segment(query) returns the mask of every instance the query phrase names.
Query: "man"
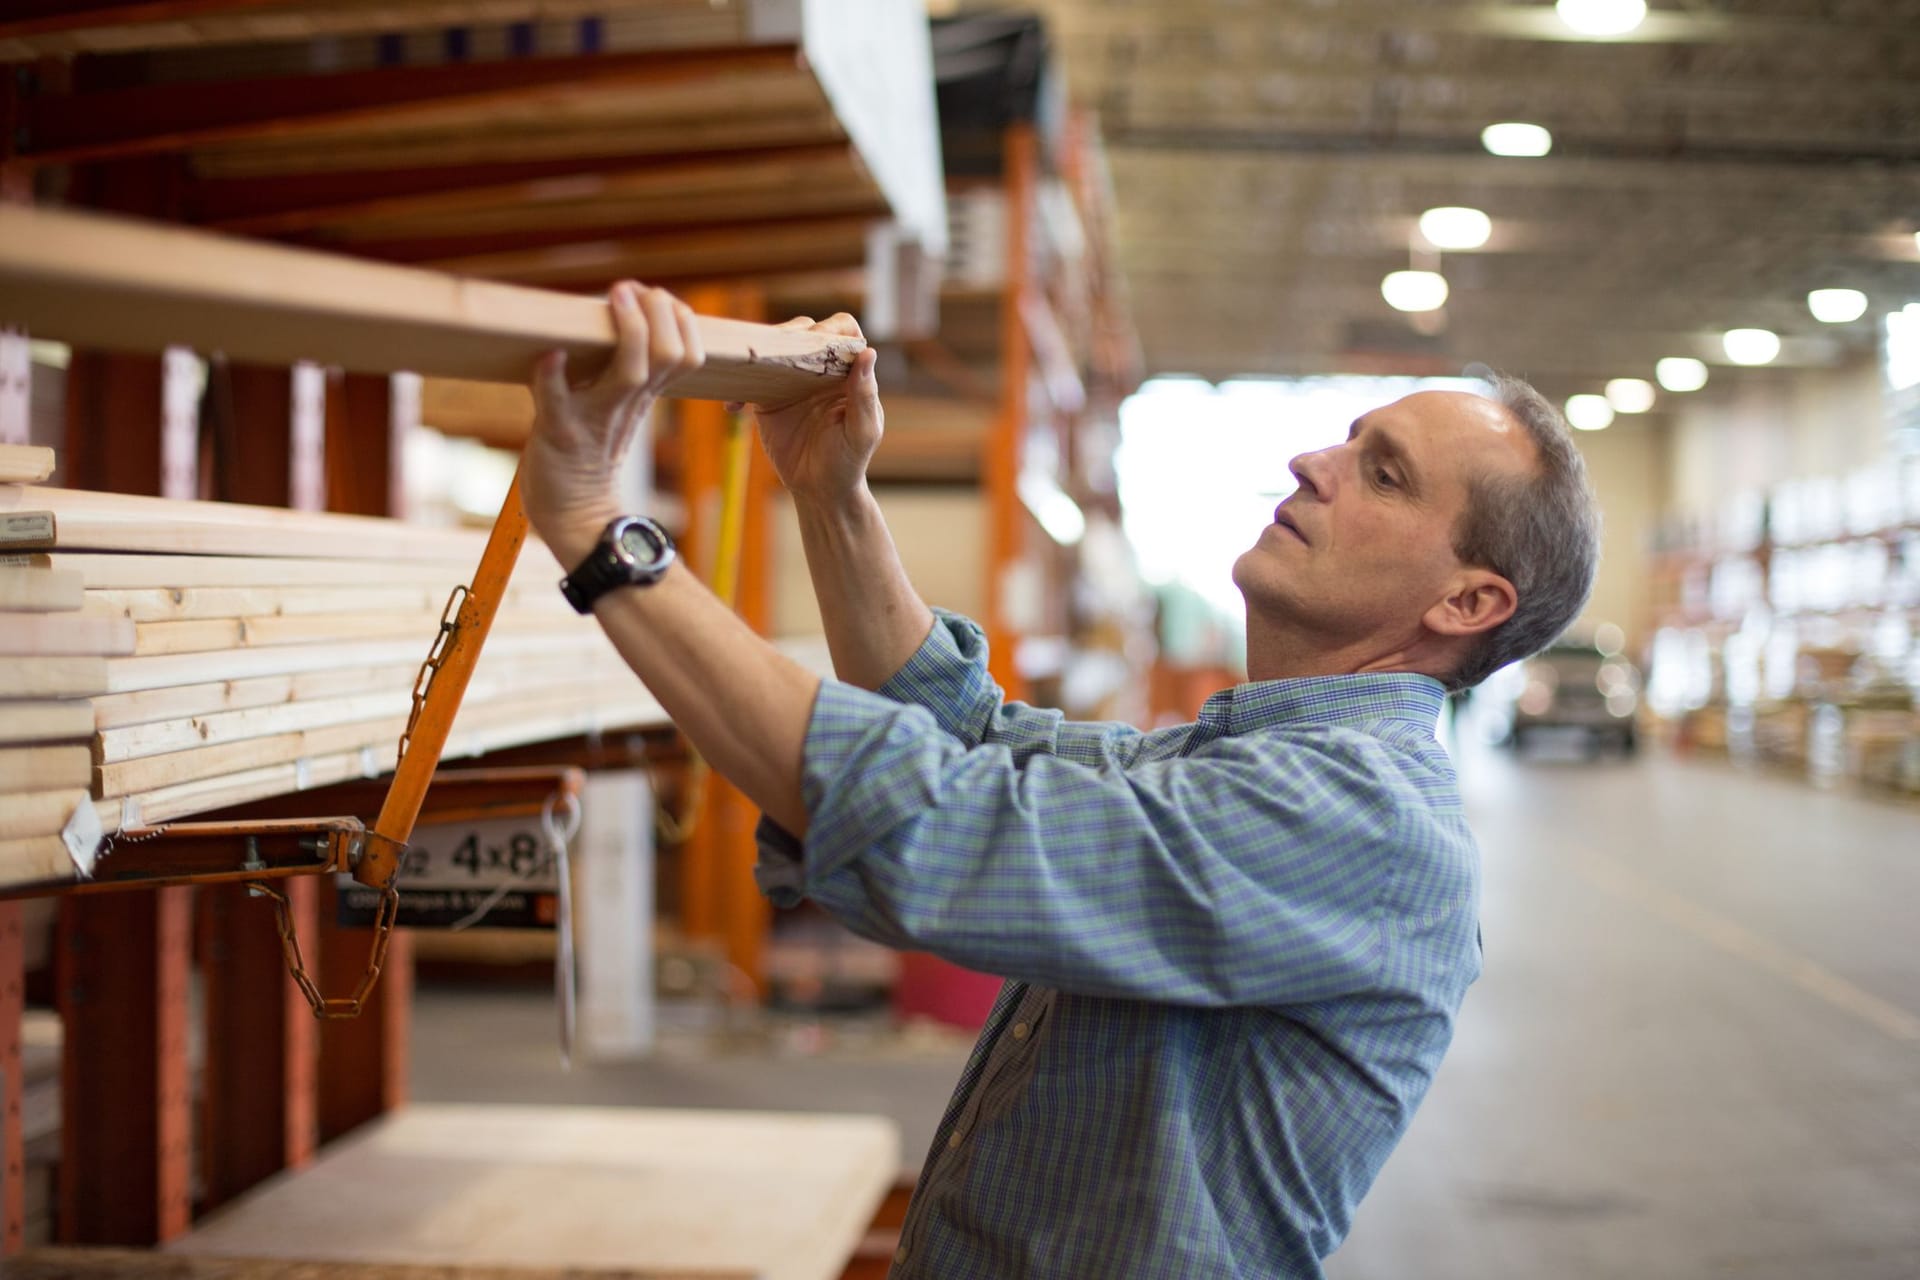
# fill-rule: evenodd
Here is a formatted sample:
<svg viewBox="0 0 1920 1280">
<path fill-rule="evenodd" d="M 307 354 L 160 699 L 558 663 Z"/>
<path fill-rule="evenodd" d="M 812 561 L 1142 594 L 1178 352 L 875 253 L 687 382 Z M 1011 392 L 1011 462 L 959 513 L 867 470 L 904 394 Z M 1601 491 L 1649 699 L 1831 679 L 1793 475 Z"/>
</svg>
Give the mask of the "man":
<svg viewBox="0 0 1920 1280">
<path fill-rule="evenodd" d="M 1001 702 L 974 625 L 928 609 L 909 584 L 863 477 L 883 427 L 870 351 L 841 387 L 758 412 L 762 440 L 794 502 L 839 681 L 821 681 L 776 653 L 676 565 L 650 585 L 607 590 L 591 606 L 622 653 L 697 747 L 764 809 L 762 883 L 780 903 L 810 896 L 860 934 L 1009 978 L 958 1085 L 911 1203 L 894 1277 L 1314 1277 L 1427 1090 L 1466 987 L 1478 976 L 1478 861 L 1447 758 L 1433 737 L 1444 695 L 1550 642 L 1585 603 L 1596 561 L 1596 515 L 1579 456 L 1555 412 L 1521 383 L 1496 383 L 1497 398 L 1426 392 L 1363 415 L 1346 443 L 1294 461 L 1300 486 L 1234 567 L 1247 607 L 1249 683 L 1211 697 L 1196 724 L 1148 733 Z M 566 569 L 589 563 L 616 510 L 608 481 L 650 397 L 702 357 L 690 312 L 663 293 L 623 284 L 611 299 L 622 341 L 612 369 L 585 390 L 570 390 L 558 352 L 535 373 L 539 423 L 522 466 L 528 514 Z M 846 316 L 816 327 L 857 333 Z"/>
</svg>

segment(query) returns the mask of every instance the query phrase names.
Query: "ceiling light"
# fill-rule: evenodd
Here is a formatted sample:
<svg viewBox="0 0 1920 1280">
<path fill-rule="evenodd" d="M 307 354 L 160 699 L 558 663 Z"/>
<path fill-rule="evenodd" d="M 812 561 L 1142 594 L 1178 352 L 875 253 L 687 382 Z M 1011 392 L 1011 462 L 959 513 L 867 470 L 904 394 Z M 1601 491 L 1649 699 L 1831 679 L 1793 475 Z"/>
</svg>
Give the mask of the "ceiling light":
<svg viewBox="0 0 1920 1280">
<path fill-rule="evenodd" d="M 1389 305 L 1400 311 L 1416 313 L 1434 311 L 1444 305 L 1449 295 L 1449 287 L 1444 277 L 1437 272 L 1409 270 L 1390 273 L 1382 282 L 1381 293 Z"/>
<path fill-rule="evenodd" d="M 1428 210 L 1421 215 L 1418 223 L 1420 232 L 1431 245 L 1444 250 L 1473 250 L 1484 246 L 1491 236 L 1492 224 L 1487 214 L 1480 210 L 1467 207 L 1439 207 Z"/>
<path fill-rule="evenodd" d="M 1767 365 L 1778 356 L 1781 344 L 1777 335 L 1769 330 L 1744 328 L 1727 331 L 1723 338 L 1723 346 L 1728 359 L 1735 364 L 1750 366 Z"/>
<path fill-rule="evenodd" d="M 1530 123 L 1504 122 L 1487 126 L 1482 133 L 1482 144 L 1489 153 L 1499 156 L 1520 157 L 1540 157 L 1549 154 L 1553 146 L 1552 134 L 1544 127 Z"/>
<path fill-rule="evenodd" d="M 1810 310 L 1817 320 L 1827 323 L 1847 323 L 1858 319 L 1865 314 L 1869 301 L 1865 293 L 1852 289 L 1819 289 L 1809 293 L 1807 299 Z"/>
<path fill-rule="evenodd" d="M 1605 389 L 1605 399 L 1615 411 L 1625 414 L 1638 414 L 1647 412 L 1653 407 L 1655 400 L 1655 390 L 1652 384 L 1643 379 L 1633 378 L 1617 378 L 1608 382 Z"/>
<path fill-rule="evenodd" d="M 1621 36 L 1631 32 L 1640 26 L 1647 14 L 1646 0 L 1557 0 L 1556 9 L 1561 19 L 1568 27 L 1582 35 L 1601 37 Z"/>
<path fill-rule="evenodd" d="M 1565 407 L 1566 416 L 1570 425 L 1578 430 L 1591 431 L 1603 430 L 1612 424 L 1616 411 L 1604 396 L 1590 394 L 1580 394 L 1569 397 Z"/>
<path fill-rule="evenodd" d="M 1692 357 L 1671 357 L 1660 359 L 1656 365 L 1656 376 L 1661 386 L 1669 392 L 1682 393 L 1697 391 L 1706 385 L 1709 374 L 1708 367 L 1704 362 Z"/>
</svg>

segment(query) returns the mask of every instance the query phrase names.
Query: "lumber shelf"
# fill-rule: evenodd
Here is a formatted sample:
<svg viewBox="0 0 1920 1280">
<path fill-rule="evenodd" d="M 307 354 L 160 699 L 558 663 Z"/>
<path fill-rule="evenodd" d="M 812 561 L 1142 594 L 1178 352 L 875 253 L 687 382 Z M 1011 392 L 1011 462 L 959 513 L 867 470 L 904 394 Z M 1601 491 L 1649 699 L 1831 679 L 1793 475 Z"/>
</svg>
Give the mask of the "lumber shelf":
<svg viewBox="0 0 1920 1280">
<path fill-rule="evenodd" d="M 602 299 L 478 280 L 98 214 L 0 205 L 0 322 L 81 345 L 148 351 L 183 344 L 253 362 L 283 365 L 306 359 L 371 374 L 400 371 L 481 381 L 525 383 L 538 356 L 557 347 L 567 351 L 576 377 L 604 364 L 615 342 L 611 313 Z M 707 365 L 667 389 L 671 396 L 748 401 L 790 398 L 845 377 L 863 341 L 702 316 L 698 319 Z"/>
</svg>

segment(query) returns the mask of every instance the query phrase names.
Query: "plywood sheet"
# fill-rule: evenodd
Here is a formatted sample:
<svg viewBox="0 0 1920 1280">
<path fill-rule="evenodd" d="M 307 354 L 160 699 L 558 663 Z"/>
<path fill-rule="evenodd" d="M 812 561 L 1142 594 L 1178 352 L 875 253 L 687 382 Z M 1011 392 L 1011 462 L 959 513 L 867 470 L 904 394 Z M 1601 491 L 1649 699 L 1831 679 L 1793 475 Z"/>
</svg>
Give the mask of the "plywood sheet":
<svg viewBox="0 0 1920 1280">
<path fill-rule="evenodd" d="M 899 1167 L 895 1126 L 878 1117 L 592 1108 L 415 1105 L 324 1151 L 309 1171 L 276 1181 L 212 1217 L 167 1251 L 198 1256 L 244 1256 L 422 1265 L 620 1267 L 751 1272 L 773 1280 L 836 1280 Z"/>
</svg>

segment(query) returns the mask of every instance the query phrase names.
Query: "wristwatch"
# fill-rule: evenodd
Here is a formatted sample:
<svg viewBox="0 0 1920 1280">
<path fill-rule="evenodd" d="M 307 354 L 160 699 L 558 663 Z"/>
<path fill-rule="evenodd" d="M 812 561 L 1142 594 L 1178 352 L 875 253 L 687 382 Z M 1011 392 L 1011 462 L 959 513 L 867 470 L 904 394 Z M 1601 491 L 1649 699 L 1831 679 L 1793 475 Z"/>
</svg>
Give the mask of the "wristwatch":
<svg viewBox="0 0 1920 1280">
<path fill-rule="evenodd" d="M 618 586 L 650 586 L 660 580 L 676 557 L 675 546 L 668 532 L 652 519 L 638 516 L 620 516 L 607 525 L 594 549 L 560 584 L 561 593 L 578 613 L 589 614 L 598 598 Z"/>
</svg>

